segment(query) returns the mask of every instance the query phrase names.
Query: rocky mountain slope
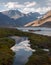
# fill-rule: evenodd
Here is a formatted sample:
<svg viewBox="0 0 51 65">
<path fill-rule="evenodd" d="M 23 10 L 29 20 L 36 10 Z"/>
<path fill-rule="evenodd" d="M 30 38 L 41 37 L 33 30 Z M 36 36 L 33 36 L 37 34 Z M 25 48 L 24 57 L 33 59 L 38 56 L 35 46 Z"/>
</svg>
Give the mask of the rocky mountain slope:
<svg viewBox="0 0 51 65">
<path fill-rule="evenodd" d="M 15 26 L 15 24 L 14 19 L 12 19 L 5 15 L 0 12 L 0 27 L 6 27 L 10 26 L 8 27 L 12 26 L 10 27 Z"/>
<path fill-rule="evenodd" d="M 21 17 L 25 15 L 18 10 L 7 10 L 9 11 L 5 11 L 1 12 L 5 15 L 6 15 L 11 18 L 16 19 L 20 18 Z"/>
<path fill-rule="evenodd" d="M 17 26 L 23 26 L 28 23 L 37 19 L 38 19 L 39 16 L 41 16 L 41 14 L 37 12 L 33 13 L 31 12 L 27 14 L 26 14 L 22 17 L 19 18 L 15 20 L 17 22 L 15 23 L 19 25 Z"/>
<path fill-rule="evenodd" d="M 10 27 L 16 26 L 14 27 L 20 26 L 24 26 L 25 24 L 35 20 L 38 19 L 39 16 L 42 16 L 40 14 L 36 12 L 34 13 L 22 14 L 20 14 L 22 13 L 16 10 L 9 10 L 11 11 L 6 11 L 3 13 L 4 12 L 0 12 L 0 26 L 10 26 L 8 27 L 12 26 Z M 18 17 L 18 15 L 19 15 L 19 16 Z"/>
<path fill-rule="evenodd" d="M 28 23 L 25 25 L 23 26 L 38 26 L 47 27 L 51 27 L 51 10 L 49 11 L 45 14 L 44 14 L 42 18 L 41 16 L 41 18 L 29 23 Z"/>
</svg>

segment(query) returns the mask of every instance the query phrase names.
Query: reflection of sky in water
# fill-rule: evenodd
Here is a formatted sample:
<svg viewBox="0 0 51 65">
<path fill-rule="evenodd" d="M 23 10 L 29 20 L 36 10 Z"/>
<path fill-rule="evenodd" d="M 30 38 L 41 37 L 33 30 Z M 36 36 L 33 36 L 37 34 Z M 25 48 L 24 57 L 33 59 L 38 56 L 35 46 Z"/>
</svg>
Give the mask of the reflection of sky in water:
<svg viewBox="0 0 51 65">
<path fill-rule="evenodd" d="M 29 42 L 27 38 L 25 37 L 23 37 L 19 38 L 19 41 L 17 37 L 12 37 L 14 38 L 16 42 L 15 47 L 14 45 L 11 49 L 16 53 L 14 58 L 14 62 L 13 65 L 25 65 L 25 64 L 28 60 L 28 58 L 32 55 L 32 51 L 36 52 L 34 51 L 36 50 L 32 50 L 30 47 L 30 44 L 28 44 Z M 37 28 L 19 28 L 19 30 L 26 31 L 28 32 L 28 30 L 42 30 L 40 31 L 35 31 L 31 33 L 33 33 L 45 35 L 51 36 L 51 28 L 43 28 L 45 27 L 42 28 L 38 27 L 40 28 L 35 27 Z M 49 49 L 42 49 L 45 51 L 49 52 Z"/>
<path fill-rule="evenodd" d="M 31 56 L 32 52 L 30 51 L 25 51 L 24 49 L 20 49 L 20 50 L 16 52 L 15 59 L 13 65 L 23 65 L 28 61 L 28 57 Z"/>
<path fill-rule="evenodd" d="M 30 44 L 28 44 L 29 42 L 30 41 L 26 39 L 28 38 L 23 38 L 25 37 L 21 38 L 22 40 L 23 41 L 18 44 L 17 43 L 17 39 L 16 41 L 17 37 L 16 39 L 14 38 L 16 37 L 11 37 L 15 39 L 16 43 L 15 46 L 14 45 L 11 49 L 16 53 L 14 58 L 14 62 L 13 65 L 25 65 L 25 64 L 28 60 L 28 58 L 32 55 L 32 51 L 36 52 L 34 51 L 36 50 L 32 50 L 30 47 Z"/>
</svg>

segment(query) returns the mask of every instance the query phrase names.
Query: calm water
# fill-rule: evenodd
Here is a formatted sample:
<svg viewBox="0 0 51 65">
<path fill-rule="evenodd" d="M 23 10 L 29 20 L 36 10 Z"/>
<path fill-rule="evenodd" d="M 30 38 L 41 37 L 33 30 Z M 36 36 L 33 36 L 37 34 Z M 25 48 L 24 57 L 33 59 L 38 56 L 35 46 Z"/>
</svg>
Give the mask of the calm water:
<svg viewBox="0 0 51 65">
<path fill-rule="evenodd" d="M 28 38 L 24 37 L 18 37 L 14 36 L 11 38 L 15 39 L 16 42 L 15 47 L 14 45 L 11 49 L 15 52 L 15 55 L 13 65 L 25 65 L 25 64 L 28 60 L 28 58 L 32 55 L 33 50 L 34 52 L 36 51 L 31 49 L 30 46 L 30 44 L 28 44 L 29 42 Z"/>
<path fill-rule="evenodd" d="M 11 48 L 15 53 L 13 64 L 14 65 L 25 65 L 27 61 L 28 61 L 30 56 L 31 56 L 33 52 L 37 52 L 36 51 L 35 49 L 31 49 L 30 46 L 29 42 L 31 42 L 27 39 L 29 38 L 24 37 L 20 37 L 15 36 L 11 37 L 11 38 L 15 39 L 16 44 Z M 47 52 L 49 52 L 49 49 L 41 49 Z"/>
<path fill-rule="evenodd" d="M 25 65 L 28 60 L 28 59 L 32 54 L 33 51 L 35 52 L 37 50 L 33 50 L 30 48 L 30 46 L 29 42 L 30 42 L 27 37 L 22 37 L 12 36 L 11 38 L 15 39 L 16 44 L 14 44 L 16 45 L 11 48 L 15 53 L 13 65 Z M 31 32 L 28 30 L 32 30 L 34 31 L 30 33 L 34 33 L 44 35 L 51 36 L 51 28 L 43 28 L 45 27 L 41 28 L 40 27 L 36 28 L 38 27 L 34 28 L 28 27 L 29 28 L 24 28 L 20 27 L 22 28 L 18 27 L 20 28 L 16 28 L 25 32 L 26 31 L 27 32 Z M 45 51 L 49 52 L 49 49 L 42 49 Z M 39 30 L 41 31 L 38 31 Z"/>
<path fill-rule="evenodd" d="M 16 28 L 25 32 L 26 31 L 27 32 L 31 32 L 28 30 L 34 30 L 34 31 L 30 33 L 34 33 L 44 35 L 51 36 L 51 28 L 39 27 L 25 27 L 27 28 L 20 27 L 22 28 L 18 27 Z"/>
</svg>

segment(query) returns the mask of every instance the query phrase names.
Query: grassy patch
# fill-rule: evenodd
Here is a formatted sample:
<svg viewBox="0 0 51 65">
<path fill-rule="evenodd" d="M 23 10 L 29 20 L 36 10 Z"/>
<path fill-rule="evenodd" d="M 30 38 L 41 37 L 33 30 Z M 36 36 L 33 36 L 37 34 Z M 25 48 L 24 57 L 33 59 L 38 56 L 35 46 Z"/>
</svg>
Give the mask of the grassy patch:
<svg viewBox="0 0 51 65">
<path fill-rule="evenodd" d="M 25 36 L 29 38 L 31 46 L 31 48 L 38 50 L 34 53 L 33 54 L 29 59 L 29 61 L 25 64 L 28 65 L 51 65 L 51 41 L 51 37 L 41 35 L 29 33 L 20 31 L 16 29 L 2 28 L 0 28 L 0 65 L 11 65 L 12 63 L 14 54 L 10 48 L 15 44 L 15 41 L 12 39 L 7 37 L 10 36 Z M 44 49 L 42 48 L 48 48 L 50 51 L 49 52 L 45 52 L 40 49 Z"/>
<path fill-rule="evenodd" d="M 0 65 L 11 65 L 13 61 L 14 54 L 15 53 L 11 51 L 13 50 L 9 49 L 15 44 L 15 41 L 12 39 L 8 38 L 0 38 Z"/>
<path fill-rule="evenodd" d="M 32 55 L 29 59 L 29 61 L 24 65 L 51 65 L 51 56 L 50 52 L 46 52 L 40 49 L 38 50 L 32 54 Z"/>
</svg>

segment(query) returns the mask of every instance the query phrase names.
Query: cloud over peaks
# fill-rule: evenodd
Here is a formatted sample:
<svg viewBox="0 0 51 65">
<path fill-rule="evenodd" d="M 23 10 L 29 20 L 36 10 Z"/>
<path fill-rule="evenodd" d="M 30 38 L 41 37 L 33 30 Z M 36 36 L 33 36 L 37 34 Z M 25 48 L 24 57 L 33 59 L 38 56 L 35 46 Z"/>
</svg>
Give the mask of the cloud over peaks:
<svg viewBox="0 0 51 65">
<path fill-rule="evenodd" d="M 6 7 L 9 9 L 21 8 L 24 7 L 23 5 L 18 3 L 19 2 L 9 2 L 5 4 L 5 8 Z"/>
<path fill-rule="evenodd" d="M 34 2 L 27 2 L 23 3 L 27 6 L 25 7 L 31 7 L 36 5 L 36 2 L 32 1 Z"/>
<path fill-rule="evenodd" d="M 7 0 L 9 2 L 3 2 L 1 3 L 0 1 L 0 11 L 12 9 L 17 9 L 24 13 L 35 12 L 44 13 L 50 10 L 51 10 L 51 0 L 21 0 L 23 1 L 19 0 Z M 5 0 L 5 1 L 6 1 L 6 0 Z"/>
</svg>

